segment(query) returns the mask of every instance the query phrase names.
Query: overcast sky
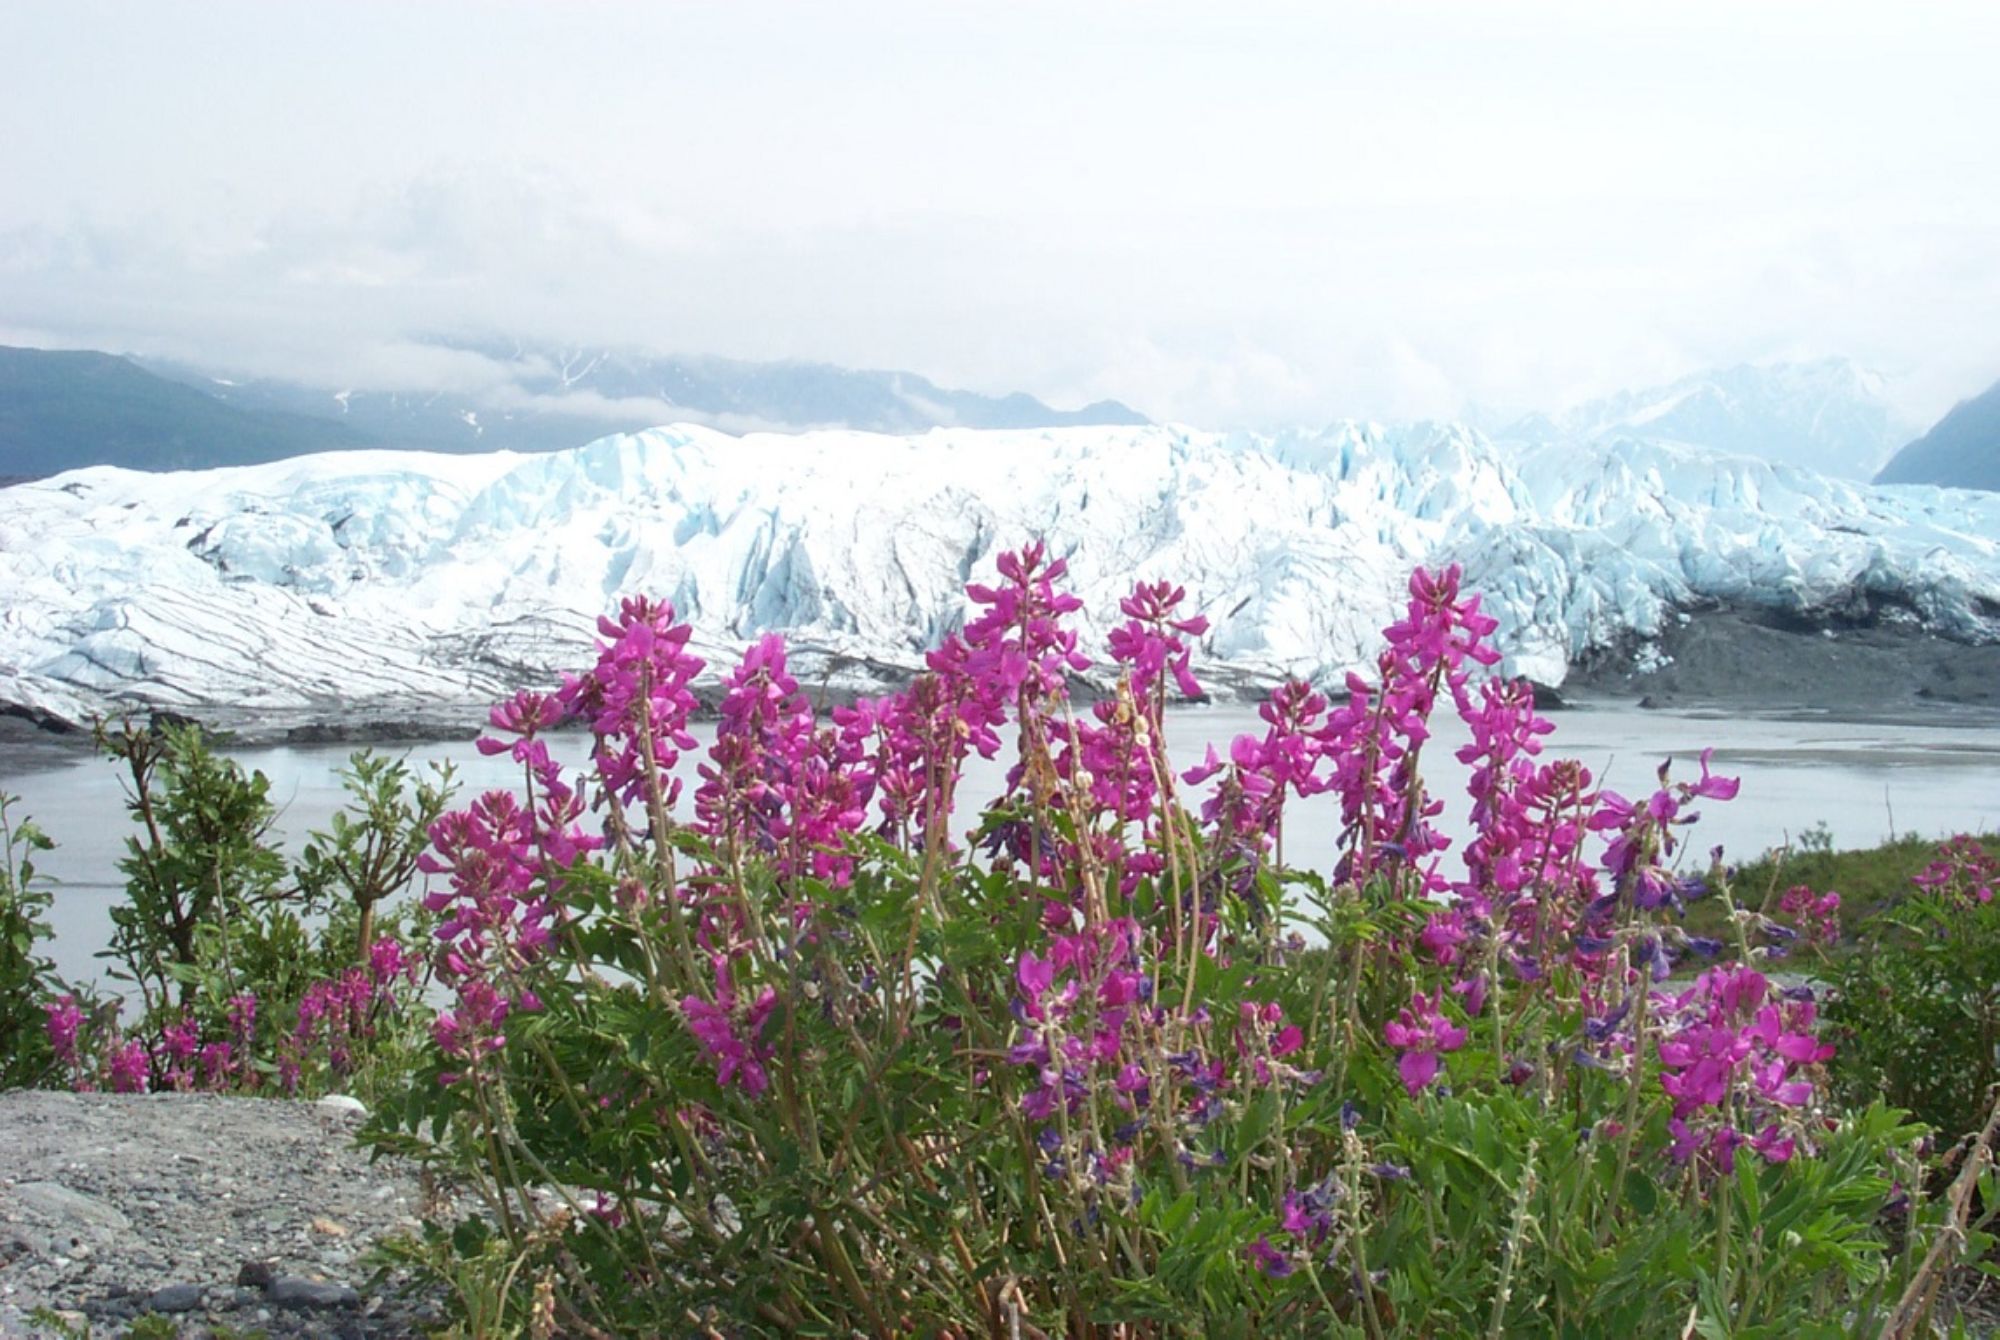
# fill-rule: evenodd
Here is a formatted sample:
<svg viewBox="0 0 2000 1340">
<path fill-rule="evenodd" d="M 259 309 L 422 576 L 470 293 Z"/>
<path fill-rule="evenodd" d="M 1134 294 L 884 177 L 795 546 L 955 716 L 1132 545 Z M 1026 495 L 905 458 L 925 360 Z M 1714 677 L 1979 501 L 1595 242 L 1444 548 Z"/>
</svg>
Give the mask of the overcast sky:
<svg viewBox="0 0 2000 1340">
<path fill-rule="evenodd" d="M 220 366 L 382 386 L 479 375 L 404 342 L 430 330 L 906 369 L 989 393 L 1022 388 L 1062 405 L 1116 396 L 1157 417 L 1220 426 L 1547 408 L 1717 364 L 1847 354 L 1885 373 L 1913 416 L 1927 419 L 2000 375 L 2000 5 L 1990 4 L 1173 4 L 647 4 L 89 3 L 7 0 L 0 8 L 0 341 L 152 352 Z"/>
</svg>

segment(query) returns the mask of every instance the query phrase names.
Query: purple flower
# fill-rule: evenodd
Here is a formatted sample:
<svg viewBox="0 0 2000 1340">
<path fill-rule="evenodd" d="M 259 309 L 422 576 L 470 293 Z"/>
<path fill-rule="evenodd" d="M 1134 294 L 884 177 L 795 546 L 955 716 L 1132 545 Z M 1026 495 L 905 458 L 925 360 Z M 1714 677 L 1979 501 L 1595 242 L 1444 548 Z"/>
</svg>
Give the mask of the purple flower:
<svg viewBox="0 0 2000 1340">
<path fill-rule="evenodd" d="M 1384 1025 L 1384 1036 L 1390 1045 L 1403 1053 L 1399 1062 L 1399 1073 L 1406 1089 L 1413 1097 L 1434 1080 L 1440 1066 L 1440 1053 L 1454 1051 L 1463 1045 L 1467 1037 L 1466 1029 L 1452 1023 L 1439 1009 L 1441 997 L 1417 993 L 1409 1006 L 1400 1011 L 1398 1018 Z"/>
<path fill-rule="evenodd" d="M 679 1001 L 683 1017 L 689 1029 L 716 1063 L 718 1084 L 726 1089 L 733 1083 L 753 1098 L 762 1094 L 770 1083 L 766 1066 L 772 1050 L 760 1041 L 764 1025 L 777 1004 L 776 989 L 766 986 L 748 1006 L 740 1005 L 727 958 L 717 954 L 713 960 L 715 998 L 712 1002 L 691 994 Z"/>
<path fill-rule="evenodd" d="M 1273 1278 L 1284 1278 L 1293 1273 L 1294 1265 L 1289 1257 L 1272 1245 L 1267 1235 L 1260 1235 L 1258 1239 L 1247 1248 L 1247 1254 L 1264 1274 Z"/>
<path fill-rule="evenodd" d="M 113 1047 L 110 1054 L 109 1072 L 112 1091 L 116 1093 L 145 1093 L 150 1087 L 150 1068 L 145 1047 L 137 1040 L 129 1040 Z"/>
<path fill-rule="evenodd" d="M 1658 1045 L 1662 1089 L 1674 1100 L 1671 1155 L 1680 1162 L 1699 1155 L 1725 1171 L 1732 1167 L 1734 1151 L 1745 1143 L 1769 1162 L 1789 1161 L 1802 1147 L 1796 1111 L 1811 1103 L 1815 1088 L 1801 1069 L 1827 1060 L 1834 1050 L 1816 1037 L 1817 1008 L 1813 1001 L 1771 996 L 1766 978 L 1745 966 L 1708 970 L 1689 990 L 1673 997 L 1659 997 L 1663 1035 Z M 1737 1123 L 1759 1134 L 1745 1139 Z"/>
<path fill-rule="evenodd" d="M 624 598 L 617 618 L 600 618 L 598 628 L 604 639 L 596 666 L 583 676 L 568 676 L 555 698 L 563 714 L 587 720 L 598 740 L 593 756 L 600 780 L 622 803 L 637 800 L 652 776 L 669 777 L 682 752 L 697 747 L 685 726 L 697 703 L 689 685 L 704 663 L 685 651 L 692 629 L 676 621 L 674 607 L 641 597 Z M 664 800 L 670 807 L 679 792 L 677 780 L 669 782 Z"/>
<path fill-rule="evenodd" d="M 1017 980 L 1024 994 L 1031 1004 L 1039 1004 L 1042 997 L 1053 985 L 1055 970 L 1054 962 L 1040 957 L 1031 950 L 1024 952 L 1017 968 Z"/>
<path fill-rule="evenodd" d="M 1986 904 L 1992 900 L 1994 886 L 2000 883 L 2000 861 L 1987 853 L 1979 843 L 1967 835 L 1959 833 L 1939 848 L 1937 858 L 1922 872 L 1913 878 L 1913 883 L 1924 891 L 1964 905 Z"/>
<path fill-rule="evenodd" d="M 47 1015 L 46 1028 L 49 1041 L 59 1061 L 69 1068 L 78 1065 L 78 1044 L 83 1014 L 72 995 L 65 994 L 43 1006 Z"/>
<path fill-rule="evenodd" d="M 489 714 L 489 722 L 497 730 L 521 738 L 515 743 L 482 736 L 474 742 L 480 754 L 489 756 L 511 752 L 518 761 L 525 761 L 528 757 L 521 749 L 522 744 L 533 739 L 538 732 L 557 725 L 563 718 L 563 706 L 554 696 L 532 691 L 522 691 L 510 699 L 493 707 Z"/>
</svg>

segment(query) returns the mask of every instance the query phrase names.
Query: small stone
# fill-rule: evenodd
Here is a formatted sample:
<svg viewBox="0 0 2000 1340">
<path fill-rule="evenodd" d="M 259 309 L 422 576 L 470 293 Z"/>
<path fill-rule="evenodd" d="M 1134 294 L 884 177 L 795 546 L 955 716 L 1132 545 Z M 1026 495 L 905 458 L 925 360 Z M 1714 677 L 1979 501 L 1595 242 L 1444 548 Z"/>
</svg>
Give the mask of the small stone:
<svg viewBox="0 0 2000 1340">
<path fill-rule="evenodd" d="M 192 1311 L 203 1303 L 204 1292 L 201 1286 L 193 1284 L 177 1284 L 163 1287 L 152 1292 L 148 1297 L 145 1305 L 148 1310 L 161 1313 L 179 1313 Z"/>
<path fill-rule="evenodd" d="M 341 1238 L 348 1236 L 348 1230 L 338 1222 L 324 1217 L 316 1217 L 310 1221 L 310 1228 L 312 1232 L 332 1237 Z"/>
<path fill-rule="evenodd" d="M 274 1306 L 317 1310 L 357 1307 L 360 1301 L 358 1293 L 348 1286 L 328 1282 L 308 1280 L 293 1276 L 279 1276 L 270 1285 L 266 1296 Z"/>
<path fill-rule="evenodd" d="M 263 1289 L 270 1289 L 276 1277 L 274 1263 L 267 1261 L 246 1260 L 241 1264 L 235 1283 L 240 1287 L 253 1287 Z"/>
</svg>

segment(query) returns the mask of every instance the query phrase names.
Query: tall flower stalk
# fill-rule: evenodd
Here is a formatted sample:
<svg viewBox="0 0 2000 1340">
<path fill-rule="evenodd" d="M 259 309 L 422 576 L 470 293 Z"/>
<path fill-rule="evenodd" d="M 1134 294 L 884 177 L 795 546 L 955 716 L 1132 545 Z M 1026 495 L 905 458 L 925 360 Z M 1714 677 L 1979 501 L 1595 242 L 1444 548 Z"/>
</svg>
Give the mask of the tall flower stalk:
<svg viewBox="0 0 2000 1340">
<path fill-rule="evenodd" d="M 1742 1260 L 1718 1217 L 1749 1213 L 1718 1190 L 1746 1157 L 1777 1171 L 1828 1158 L 1843 1197 L 1906 1135 L 1892 1119 L 1846 1124 L 1825 1109 L 1816 1003 L 1770 984 L 1746 935 L 1737 960 L 1677 988 L 1668 978 L 1695 939 L 1670 923 L 1698 882 L 1679 862 L 1693 803 L 1735 793 L 1711 768 L 1631 802 L 1545 749 L 1552 729 L 1525 684 L 1492 679 L 1494 624 L 1454 567 L 1416 572 L 1372 670 L 1336 687 L 1284 682 L 1260 707 L 1261 727 L 1178 772 L 1165 747 L 1170 703 L 1201 698 L 1199 598 L 1164 580 L 1136 582 L 1100 654 L 1083 646 L 1065 558 L 1036 543 L 996 558 L 997 579 L 968 587 L 968 618 L 902 690 L 821 712 L 799 688 L 780 638 L 762 637 L 723 675 L 714 744 L 700 750 L 689 728 L 698 663 L 670 606 L 625 601 L 590 671 L 497 710 L 489 749 L 521 761 L 525 796 L 485 795 L 434 827 L 439 976 L 456 994 L 437 1027 L 429 1085 L 400 1115 L 463 1130 L 512 1253 L 542 1263 L 563 1319 L 612 1332 L 669 1313 L 695 1327 L 950 1334 L 1155 1335 L 1212 1310 L 1289 1334 L 1504 1333 L 1544 1318 L 1645 1330 L 1661 1302 L 1728 1328 L 1828 1284 L 1830 1266 Z M 1651 1231 L 1640 1205 L 1719 1255 L 1722 1296 L 1658 1274 L 1662 1253 L 1611 1261 L 1619 1236 Z M 1454 854 L 1427 750 L 1440 709 L 1465 720 L 1470 839 Z M 1285 849 L 1305 825 L 1331 829 L 1340 857 L 1331 872 L 1292 870 Z M 593 733 L 589 765 L 575 776 L 549 762 L 542 733 L 573 722 Z M 976 817 L 960 803 L 967 759 L 1007 758 L 1004 785 Z M 598 1209 L 550 1205 L 547 1185 Z"/>
</svg>

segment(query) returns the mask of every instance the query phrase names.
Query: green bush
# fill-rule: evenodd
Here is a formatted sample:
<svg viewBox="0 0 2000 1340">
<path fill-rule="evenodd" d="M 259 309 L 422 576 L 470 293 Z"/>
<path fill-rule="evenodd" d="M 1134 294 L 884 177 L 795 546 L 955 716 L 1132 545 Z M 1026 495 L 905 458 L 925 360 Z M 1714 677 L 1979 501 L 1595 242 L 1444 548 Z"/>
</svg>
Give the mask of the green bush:
<svg viewBox="0 0 2000 1340">
<path fill-rule="evenodd" d="M 1963 836 L 1941 846 L 1899 898 L 1886 901 L 1854 927 L 1852 951 L 1834 957 L 1827 970 L 1831 993 L 1827 1015 L 1840 1047 L 1834 1073 L 1841 1094 L 1851 1101 L 1865 1101 L 1880 1095 L 1949 1137 L 1978 1128 L 1992 1102 L 1991 1087 L 2000 1075 L 2000 905 L 1992 898 L 2000 868 L 1979 841 Z"/>
<path fill-rule="evenodd" d="M 40 951 L 51 933 L 47 918 L 52 895 L 38 882 L 34 854 L 51 849 L 51 842 L 32 822 L 15 818 L 10 812 L 16 799 L 0 793 L 0 1088 L 40 1083 L 52 1073 L 55 1060 L 47 1034 L 44 1005 L 58 991 L 53 962 Z"/>
<path fill-rule="evenodd" d="M 194 1088 L 301 1094 L 340 1088 L 371 1098 L 379 1088 L 399 1087 L 431 1017 L 423 995 L 430 980 L 426 913 L 414 902 L 383 910 L 411 882 L 430 827 L 449 801 L 451 770 L 421 779 L 403 762 L 360 751 L 341 773 L 349 800 L 292 866 L 268 839 L 273 812 L 263 774 L 247 773 L 191 724 L 141 729 L 99 727 L 99 744 L 128 770 L 128 807 L 139 832 L 127 840 L 125 898 L 113 908 L 112 976 L 137 988 L 136 1010 L 128 1013 L 117 999 L 79 1002 L 75 992 L 45 982 L 33 1008 L 39 1024 L 23 1053 L 72 1086 L 127 1091 Z"/>
<path fill-rule="evenodd" d="M 677 773 L 699 665 L 668 607 L 628 600 L 589 672 L 499 706 L 485 749 L 522 762 L 526 793 L 488 793 L 433 827 L 443 984 L 454 993 L 407 1093 L 379 1108 L 373 1138 L 471 1183 L 483 1210 L 403 1248 L 455 1286 L 465 1326 L 478 1332 L 1000 1336 L 1875 1335 L 1927 1310 L 1928 1249 L 1955 1210 L 1923 1197 L 1918 1128 L 1888 1106 L 1832 1107 L 1813 996 L 1758 971 L 1780 928 L 1716 890 L 1738 955 L 1676 989 L 1664 983 L 1687 939 L 1671 916 L 1693 885 L 1673 869 L 1692 801 L 1734 795 L 1709 769 L 1635 800 L 1596 791 L 1580 766 L 1544 760 L 1526 686 L 1474 683 L 1486 621 L 1447 574 L 1418 574 L 1373 686 L 1356 681 L 1343 705 L 1289 683 L 1265 707 L 1268 728 L 1178 777 L 1165 763 L 1162 710 L 1172 684 L 1191 693 L 1177 590 L 1140 586 L 1111 638 L 1117 689 L 1086 709 L 1068 701 L 1066 676 L 1081 665 L 1056 562 L 1037 547 L 1001 559 L 1002 584 L 970 590 L 984 610 L 901 694 L 820 716 L 767 638 L 727 675 L 719 725 L 686 813 Z M 1472 725 L 1474 835 L 1458 879 L 1442 873 L 1421 762 L 1432 710 L 1449 701 Z M 1000 753 L 1014 765 L 959 847 L 951 829 L 966 755 Z M 1278 834 L 1336 824 L 1340 863 L 1323 875 L 1284 868 Z M 542 734 L 566 719 L 593 730 L 591 765 L 575 773 L 552 762 Z"/>
<path fill-rule="evenodd" d="M 307 937 L 283 895 L 284 859 L 267 838 L 275 814 L 262 773 L 246 775 L 234 761 L 215 753 L 202 730 L 187 723 L 139 729 L 129 724 L 115 730 L 99 726 L 99 747 L 127 769 L 127 806 L 140 831 L 128 838 L 120 869 L 126 878 L 125 899 L 112 909 L 113 934 L 105 956 L 115 961 L 114 978 L 137 987 L 148 1016 L 194 1009 L 205 985 L 211 1003 L 226 999 L 242 980 L 272 981 L 295 1000 L 304 983 L 291 983 L 311 966 L 299 960 Z"/>
</svg>

